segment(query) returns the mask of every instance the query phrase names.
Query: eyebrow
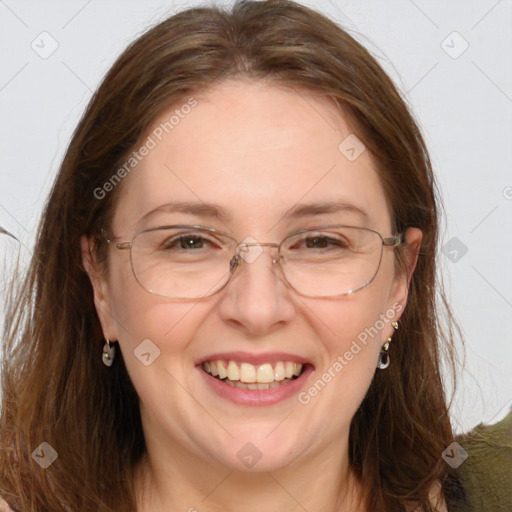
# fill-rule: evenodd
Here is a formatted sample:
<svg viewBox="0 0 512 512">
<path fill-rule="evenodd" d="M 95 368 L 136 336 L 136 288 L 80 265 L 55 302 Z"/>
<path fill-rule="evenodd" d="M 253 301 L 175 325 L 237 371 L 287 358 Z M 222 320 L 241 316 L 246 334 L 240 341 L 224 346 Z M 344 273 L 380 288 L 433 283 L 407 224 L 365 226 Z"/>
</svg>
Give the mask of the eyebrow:
<svg viewBox="0 0 512 512">
<path fill-rule="evenodd" d="M 233 217 L 225 209 L 218 205 L 210 203 L 198 202 L 171 202 L 160 206 L 146 213 L 139 219 L 138 224 L 139 224 L 158 213 L 185 213 L 201 217 L 212 218 L 216 218 L 223 221 L 230 221 Z M 334 202 L 330 202 L 303 204 L 298 204 L 284 214 L 283 219 L 296 218 L 332 213 L 345 212 L 354 213 L 362 217 L 367 218 L 368 214 L 358 207 L 352 204 L 344 202 Z"/>
<path fill-rule="evenodd" d="M 286 213 L 283 218 L 296 218 L 308 216 L 342 212 L 354 213 L 362 217 L 367 218 L 368 214 L 360 208 L 352 204 L 344 202 L 334 202 L 330 202 L 303 204 L 298 204 Z"/>
<path fill-rule="evenodd" d="M 226 210 L 219 206 L 214 204 L 201 202 L 171 202 L 160 206 L 146 213 L 139 219 L 138 224 L 139 224 L 158 213 L 185 213 L 202 217 L 209 217 L 227 221 L 231 219 L 231 215 Z"/>
</svg>

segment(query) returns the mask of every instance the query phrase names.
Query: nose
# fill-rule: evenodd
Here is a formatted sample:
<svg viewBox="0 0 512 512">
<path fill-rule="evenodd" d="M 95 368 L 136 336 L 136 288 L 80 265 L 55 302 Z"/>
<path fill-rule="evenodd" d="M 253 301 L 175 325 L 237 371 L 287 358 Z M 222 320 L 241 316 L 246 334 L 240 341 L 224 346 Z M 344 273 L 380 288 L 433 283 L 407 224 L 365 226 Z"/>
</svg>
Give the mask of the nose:
<svg viewBox="0 0 512 512">
<path fill-rule="evenodd" d="M 234 267 L 232 277 L 222 293 L 222 297 L 218 306 L 220 315 L 223 320 L 233 326 L 255 335 L 263 335 L 271 332 L 281 327 L 292 320 L 295 315 L 295 307 L 291 299 L 292 291 L 287 287 L 277 261 L 278 256 L 276 244 L 242 244 L 237 251 L 238 255 L 231 263 Z"/>
</svg>

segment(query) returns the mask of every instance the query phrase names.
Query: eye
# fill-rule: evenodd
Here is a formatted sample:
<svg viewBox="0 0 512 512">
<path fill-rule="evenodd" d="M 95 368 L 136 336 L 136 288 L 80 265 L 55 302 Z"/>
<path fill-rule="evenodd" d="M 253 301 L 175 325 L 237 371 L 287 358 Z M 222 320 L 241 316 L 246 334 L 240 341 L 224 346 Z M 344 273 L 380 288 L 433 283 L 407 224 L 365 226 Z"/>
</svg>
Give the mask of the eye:
<svg viewBox="0 0 512 512">
<path fill-rule="evenodd" d="M 163 242 L 162 247 L 164 250 L 181 249 L 186 250 L 197 249 L 201 249 L 206 248 L 212 245 L 212 241 L 200 235 L 196 234 L 183 234 L 176 237 L 169 238 Z"/>
<path fill-rule="evenodd" d="M 345 238 L 332 234 L 313 234 L 307 233 L 290 248 L 293 249 L 325 249 L 330 247 L 339 249 L 348 248 L 350 244 Z"/>
<path fill-rule="evenodd" d="M 326 236 L 317 236 L 311 237 L 306 238 L 306 246 L 309 248 L 327 248 L 329 245 L 344 246 L 348 245 L 342 240 L 336 239 Z"/>
</svg>

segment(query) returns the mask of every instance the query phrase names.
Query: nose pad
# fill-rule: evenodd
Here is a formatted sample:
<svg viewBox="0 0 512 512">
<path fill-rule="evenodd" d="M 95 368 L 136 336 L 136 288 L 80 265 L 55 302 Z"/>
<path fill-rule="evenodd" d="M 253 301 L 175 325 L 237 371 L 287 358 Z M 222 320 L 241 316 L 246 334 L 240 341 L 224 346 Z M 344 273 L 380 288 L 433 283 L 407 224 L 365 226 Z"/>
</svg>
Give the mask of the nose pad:
<svg viewBox="0 0 512 512">
<path fill-rule="evenodd" d="M 251 236 L 247 236 L 237 247 L 236 252 L 244 261 L 248 263 L 252 263 L 258 259 L 264 251 L 262 245 L 263 244 L 258 243 L 256 239 Z"/>
<path fill-rule="evenodd" d="M 242 261 L 246 261 L 239 255 L 235 255 L 230 261 L 229 268 L 229 272 L 231 276 L 233 275 L 236 270 L 242 263 Z M 272 264 L 277 266 L 278 261 L 276 257 L 272 259 Z M 279 269 L 276 270 L 279 272 Z"/>
<path fill-rule="evenodd" d="M 230 270 L 241 264 L 242 260 L 248 263 L 252 263 L 258 259 L 264 252 L 264 246 L 268 246 L 274 248 L 279 248 L 278 244 L 270 243 L 259 243 L 252 236 L 248 236 L 236 248 L 236 255 L 230 262 Z M 273 256 L 272 261 L 274 265 L 278 263 L 278 258 Z"/>
<path fill-rule="evenodd" d="M 254 263 L 264 252 L 264 246 L 268 246 L 272 248 L 278 248 L 278 245 L 273 243 L 258 243 L 254 238 L 249 236 L 236 247 L 236 254 L 230 261 L 230 273 L 233 274 L 238 266 L 242 265 L 242 261 L 246 263 Z M 272 264 L 277 266 L 279 258 L 277 255 L 272 258 Z"/>
<path fill-rule="evenodd" d="M 230 261 L 230 273 L 232 274 L 235 270 L 241 263 L 241 258 L 237 255 L 235 255 Z"/>
</svg>

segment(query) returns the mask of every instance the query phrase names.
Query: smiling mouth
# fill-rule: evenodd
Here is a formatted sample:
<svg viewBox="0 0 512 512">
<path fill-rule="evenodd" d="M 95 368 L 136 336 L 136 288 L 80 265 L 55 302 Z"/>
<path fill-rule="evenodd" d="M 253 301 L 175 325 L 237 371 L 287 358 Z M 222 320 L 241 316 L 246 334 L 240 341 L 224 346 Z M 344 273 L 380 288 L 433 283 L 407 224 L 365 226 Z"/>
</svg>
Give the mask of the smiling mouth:
<svg viewBox="0 0 512 512">
<path fill-rule="evenodd" d="M 281 361 L 274 363 L 266 363 L 258 365 L 253 365 L 249 363 L 230 360 L 219 360 L 215 361 L 204 361 L 201 366 L 204 371 L 215 378 L 233 387 L 250 390 L 263 390 L 275 388 L 286 384 L 300 377 L 304 372 L 309 364 L 304 364 L 287 361 Z"/>
</svg>

